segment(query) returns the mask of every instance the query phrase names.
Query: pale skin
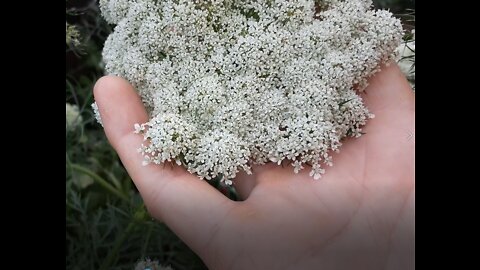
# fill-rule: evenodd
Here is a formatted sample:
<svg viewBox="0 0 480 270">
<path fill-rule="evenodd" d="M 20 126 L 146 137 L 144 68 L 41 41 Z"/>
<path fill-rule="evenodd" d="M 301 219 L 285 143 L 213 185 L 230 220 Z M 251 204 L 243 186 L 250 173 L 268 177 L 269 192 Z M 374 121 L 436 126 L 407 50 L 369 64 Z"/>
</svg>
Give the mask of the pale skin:
<svg viewBox="0 0 480 270">
<path fill-rule="evenodd" d="M 414 269 L 414 146 L 414 118 L 415 114 L 414 95 L 407 81 L 396 65 L 392 64 L 370 79 L 370 85 L 361 95 L 370 111 L 376 115 L 364 128 L 365 136 L 345 140 L 340 152 L 333 155 L 333 167 L 328 167 L 324 176 L 318 181 L 310 177 L 308 168 L 295 175 L 293 167 L 270 164 L 253 167 L 253 175 L 240 174 L 233 182 L 243 200 L 238 202 L 231 201 L 204 181 L 175 165 L 154 165 L 142 166 L 142 156 L 137 151 L 144 138 L 133 133 L 134 124 L 148 122 L 148 116 L 138 96 L 131 85 L 122 78 L 110 76 L 103 77 L 96 84 L 94 93 L 109 141 L 116 150 L 139 191 L 151 215 L 167 224 L 176 234 L 200 256 L 209 269 Z"/>
</svg>

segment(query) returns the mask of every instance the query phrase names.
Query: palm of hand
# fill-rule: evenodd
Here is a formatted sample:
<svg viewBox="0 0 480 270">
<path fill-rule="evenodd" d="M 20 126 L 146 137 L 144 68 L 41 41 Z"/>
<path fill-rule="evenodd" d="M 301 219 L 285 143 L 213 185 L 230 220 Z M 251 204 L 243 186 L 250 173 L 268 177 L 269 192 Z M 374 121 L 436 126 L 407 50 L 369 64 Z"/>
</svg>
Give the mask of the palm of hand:
<svg viewBox="0 0 480 270">
<path fill-rule="evenodd" d="M 363 97 L 368 107 L 377 116 L 364 127 L 366 134 L 360 138 L 346 140 L 339 154 L 334 155 L 334 166 L 329 168 L 320 181 L 314 181 L 308 174 L 308 169 L 295 175 L 291 166 L 283 167 L 271 164 L 255 167 L 253 176 L 239 175 L 235 182 L 237 190 L 245 200 L 241 202 L 232 202 L 197 177 L 188 174 L 182 168 L 150 165 L 146 167 L 141 166 L 142 157 L 135 151 L 142 139 L 132 133 L 133 124 L 147 121 L 147 115 L 138 97 L 129 84 L 120 78 L 108 77 L 101 79 L 95 87 L 95 96 L 98 103 L 108 138 L 117 151 L 140 192 L 151 214 L 155 217 L 162 220 L 200 256 L 210 269 L 320 269 L 413 269 L 414 147 L 414 97 L 405 79 L 395 65 L 384 70 L 373 78 Z"/>
</svg>

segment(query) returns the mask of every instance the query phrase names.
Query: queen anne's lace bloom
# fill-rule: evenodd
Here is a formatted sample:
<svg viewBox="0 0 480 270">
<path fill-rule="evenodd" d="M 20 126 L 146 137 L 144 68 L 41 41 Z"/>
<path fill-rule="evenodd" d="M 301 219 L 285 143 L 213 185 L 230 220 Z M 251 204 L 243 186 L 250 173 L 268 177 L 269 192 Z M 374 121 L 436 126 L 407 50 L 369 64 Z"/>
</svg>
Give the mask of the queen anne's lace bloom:
<svg viewBox="0 0 480 270">
<path fill-rule="evenodd" d="M 145 142 L 139 150 L 145 155 L 145 163 L 177 162 L 202 178 L 209 179 L 220 176 L 228 185 L 240 169 L 250 173 L 251 164 L 289 161 L 296 173 L 307 165 L 311 166 L 311 176 L 317 180 L 324 171 L 320 163 L 331 165 L 330 150 L 338 151 L 344 136 L 361 136 L 361 128 L 371 116 L 354 90 L 366 88 L 368 77 L 379 70 L 379 65 L 393 58 L 393 52 L 400 42 L 403 32 L 399 21 L 386 11 L 371 10 L 371 0 L 162 0 L 101 0 L 100 5 L 104 19 L 117 26 L 105 43 L 103 55 L 107 73 L 124 77 L 136 87 L 151 117 L 149 122 L 135 125 L 136 132 L 144 135 Z"/>
</svg>

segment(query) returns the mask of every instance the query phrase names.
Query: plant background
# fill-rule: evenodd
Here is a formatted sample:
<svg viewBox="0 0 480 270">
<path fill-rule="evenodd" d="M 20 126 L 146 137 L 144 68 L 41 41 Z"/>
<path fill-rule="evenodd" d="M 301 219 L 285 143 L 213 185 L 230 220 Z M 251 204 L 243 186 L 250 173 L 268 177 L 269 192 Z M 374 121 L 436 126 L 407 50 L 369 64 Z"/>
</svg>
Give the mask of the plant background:
<svg viewBox="0 0 480 270">
<path fill-rule="evenodd" d="M 150 258 L 157 260 L 163 265 L 170 265 L 174 270 L 191 269 L 206 269 L 201 260 L 177 237 L 165 225 L 154 220 L 149 216 L 138 193 L 114 151 L 109 144 L 100 125 L 96 123 L 93 112 L 90 106 L 93 102 L 92 90 L 95 82 L 104 72 L 101 60 L 101 52 L 105 39 L 113 28 L 100 17 L 97 0 L 66 0 L 66 103 L 78 107 L 78 112 L 67 107 L 66 146 L 66 270 L 109 269 L 134 269 L 139 260 Z M 415 28 L 414 12 L 415 0 L 375 0 L 376 7 L 389 9 L 403 21 L 405 29 L 410 30 Z M 235 198 L 234 191 L 222 189 L 230 197 Z"/>
</svg>

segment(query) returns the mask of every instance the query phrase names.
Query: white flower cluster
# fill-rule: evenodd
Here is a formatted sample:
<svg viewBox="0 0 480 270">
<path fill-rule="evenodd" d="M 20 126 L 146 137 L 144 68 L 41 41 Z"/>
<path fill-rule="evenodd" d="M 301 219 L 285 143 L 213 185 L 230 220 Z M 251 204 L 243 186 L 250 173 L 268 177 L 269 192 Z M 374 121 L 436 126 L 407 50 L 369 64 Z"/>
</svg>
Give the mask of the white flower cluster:
<svg viewBox="0 0 480 270">
<path fill-rule="evenodd" d="M 96 120 L 103 128 L 103 122 L 101 118 L 101 116 L 99 112 L 98 106 L 96 102 L 93 102 L 91 106 Z"/>
<path fill-rule="evenodd" d="M 80 114 L 78 106 L 67 103 L 66 104 L 66 129 L 70 131 L 75 129 L 77 127 L 83 122 L 83 118 Z"/>
<path fill-rule="evenodd" d="M 107 73 L 124 77 L 136 87 L 151 117 L 149 122 L 136 125 L 136 132 L 143 134 L 145 142 L 139 150 L 145 155 L 145 162 L 158 164 L 169 161 L 184 165 L 189 171 L 205 179 L 220 177 L 229 185 L 240 169 L 250 173 L 251 165 L 269 162 L 292 164 L 296 173 L 307 165 L 311 168 L 311 176 L 318 180 L 324 172 L 321 163 L 331 164 L 330 151 L 337 151 L 344 136 L 361 136 L 361 128 L 371 116 L 354 89 L 362 90 L 366 87 L 368 77 L 379 71 L 379 65 L 394 58 L 394 51 L 401 41 L 403 31 L 400 22 L 387 11 L 373 10 L 371 0 L 110 0 L 100 0 L 100 6 L 104 19 L 117 26 L 105 43 L 103 55 Z"/>
</svg>

